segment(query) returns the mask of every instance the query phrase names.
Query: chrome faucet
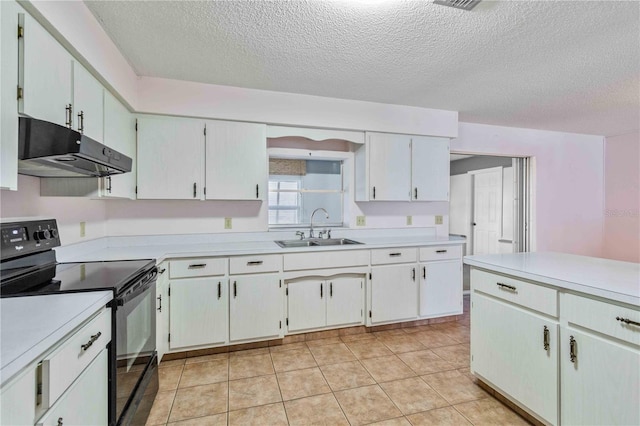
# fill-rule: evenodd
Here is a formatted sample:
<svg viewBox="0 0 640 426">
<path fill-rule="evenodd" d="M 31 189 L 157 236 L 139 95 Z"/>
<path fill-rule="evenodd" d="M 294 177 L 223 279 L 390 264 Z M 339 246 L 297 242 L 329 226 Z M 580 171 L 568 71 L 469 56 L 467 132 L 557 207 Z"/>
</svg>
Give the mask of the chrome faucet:
<svg viewBox="0 0 640 426">
<path fill-rule="evenodd" d="M 310 219 L 310 231 L 309 238 L 314 238 L 313 221 L 314 216 L 316 212 L 321 211 L 322 211 L 325 213 L 326 217 L 326 219 L 329 219 L 329 215 L 327 211 L 323 208 L 316 208 L 312 213 Z"/>
</svg>

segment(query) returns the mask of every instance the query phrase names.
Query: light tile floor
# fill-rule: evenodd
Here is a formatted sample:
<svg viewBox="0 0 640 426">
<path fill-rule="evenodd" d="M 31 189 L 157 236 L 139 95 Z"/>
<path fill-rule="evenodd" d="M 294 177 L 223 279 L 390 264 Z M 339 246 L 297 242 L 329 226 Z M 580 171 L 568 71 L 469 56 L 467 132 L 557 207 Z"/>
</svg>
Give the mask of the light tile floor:
<svg viewBox="0 0 640 426">
<path fill-rule="evenodd" d="M 160 387 L 147 425 L 362 425 L 366 424 L 395 425 L 500 425 L 528 424 L 524 419 L 478 386 L 469 370 L 469 323 L 468 300 L 465 296 L 465 314 L 459 321 L 304 342 L 236 352 L 168 361 L 160 364 Z"/>
</svg>

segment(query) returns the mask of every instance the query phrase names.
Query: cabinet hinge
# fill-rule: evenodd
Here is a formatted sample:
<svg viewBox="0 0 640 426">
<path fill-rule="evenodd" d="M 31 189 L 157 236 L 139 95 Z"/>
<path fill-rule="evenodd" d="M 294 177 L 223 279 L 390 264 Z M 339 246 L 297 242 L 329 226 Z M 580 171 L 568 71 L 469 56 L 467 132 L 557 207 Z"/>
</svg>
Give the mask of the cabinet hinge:
<svg viewBox="0 0 640 426">
<path fill-rule="evenodd" d="M 171 294 L 170 289 L 170 285 L 168 288 L 168 297 L 172 296 L 171 295 L 170 292 Z"/>
<path fill-rule="evenodd" d="M 282 286 L 282 280 L 279 280 L 279 288 L 283 287 Z"/>
<path fill-rule="evenodd" d="M 17 99 L 19 100 L 23 98 L 23 89 L 19 86 L 17 86 Z"/>
<path fill-rule="evenodd" d="M 137 133 L 138 129 L 138 121 L 136 118 L 135 126 L 135 130 Z"/>
<path fill-rule="evenodd" d="M 372 312 L 373 311 L 369 310 L 369 318 L 372 318 Z"/>
<path fill-rule="evenodd" d="M 206 195 L 206 187 L 207 186 L 203 187 L 203 195 L 207 196 Z"/>
<path fill-rule="evenodd" d="M 135 190 L 135 194 L 138 194 L 138 188 L 136 185 Z"/>
<path fill-rule="evenodd" d="M 286 323 L 287 327 L 289 324 L 289 320 L 290 319 L 286 318 Z"/>
<path fill-rule="evenodd" d="M 205 137 L 207 134 L 207 130 L 205 125 L 204 130 L 203 132 Z"/>
<path fill-rule="evenodd" d="M 372 273 L 369 273 L 369 280 L 373 279 L 372 278 Z"/>
<path fill-rule="evenodd" d="M 282 321 L 279 321 L 279 327 L 281 330 L 282 326 Z"/>
<path fill-rule="evenodd" d="M 361 308 L 361 318 L 363 315 L 363 311 Z"/>
<path fill-rule="evenodd" d="M 288 289 L 287 287 L 285 292 L 286 296 L 288 296 Z"/>
<path fill-rule="evenodd" d="M 17 35 L 19 39 L 20 38 L 24 37 L 24 27 L 20 25 L 18 25 Z"/>
<path fill-rule="evenodd" d="M 170 338 L 171 336 L 169 332 L 168 337 L 168 342 L 170 342 Z"/>
</svg>

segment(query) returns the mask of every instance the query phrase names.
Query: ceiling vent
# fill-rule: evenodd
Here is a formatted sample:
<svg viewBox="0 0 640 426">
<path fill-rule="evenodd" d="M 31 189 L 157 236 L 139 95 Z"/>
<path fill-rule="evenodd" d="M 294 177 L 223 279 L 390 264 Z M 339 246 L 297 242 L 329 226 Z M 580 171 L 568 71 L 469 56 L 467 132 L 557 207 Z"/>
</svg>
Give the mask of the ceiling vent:
<svg viewBox="0 0 640 426">
<path fill-rule="evenodd" d="M 482 0 L 434 0 L 434 4 L 442 5 L 444 6 L 448 6 L 468 11 L 474 8 Z"/>
</svg>

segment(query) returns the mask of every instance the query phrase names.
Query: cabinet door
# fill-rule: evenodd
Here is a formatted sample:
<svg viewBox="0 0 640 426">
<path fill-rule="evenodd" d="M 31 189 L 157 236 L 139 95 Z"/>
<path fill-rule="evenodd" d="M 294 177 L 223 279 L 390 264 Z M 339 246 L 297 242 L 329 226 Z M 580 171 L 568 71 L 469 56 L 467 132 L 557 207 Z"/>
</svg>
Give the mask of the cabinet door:
<svg viewBox="0 0 640 426">
<path fill-rule="evenodd" d="M 315 280 L 314 279 L 291 282 L 287 284 L 287 293 L 288 331 L 298 331 L 324 327 L 326 324 L 326 299 L 328 296 L 327 283 L 319 279 Z"/>
<path fill-rule="evenodd" d="M 227 330 L 227 281 L 221 277 L 207 277 L 176 280 L 170 282 L 170 340 L 169 345 L 172 349 L 203 345 L 221 344 L 226 342 Z"/>
<path fill-rule="evenodd" d="M 138 199 L 201 199 L 203 194 L 203 178 L 204 126 L 201 120 L 163 117 L 138 117 L 138 142 L 137 169 Z"/>
<path fill-rule="evenodd" d="M 73 93 L 74 123 L 73 127 L 81 133 L 100 142 L 103 142 L 104 96 L 104 90 L 100 83 L 79 63 L 73 62 Z"/>
<path fill-rule="evenodd" d="M 561 333 L 561 411 L 562 424 L 573 425 L 581 424 L 602 425 L 640 425 L 640 409 L 638 403 L 640 399 L 640 352 L 637 347 L 632 347 L 591 335 L 575 329 L 563 327 Z M 570 360 L 570 340 L 572 336 L 575 342 L 575 363 Z"/>
<path fill-rule="evenodd" d="M 206 199 L 241 200 L 263 200 L 267 192 L 268 170 L 268 165 L 266 141 L 266 124 L 216 121 L 208 121 L 206 133 Z"/>
<path fill-rule="evenodd" d="M 36 425 L 106 425 L 108 413 L 108 352 L 106 348 L 102 351 L 40 420 Z"/>
<path fill-rule="evenodd" d="M 328 280 L 327 279 L 328 291 L 327 303 L 326 308 L 327 326 L 337 326 L 362 324 L 364 318 L 363 314 L 364 306 L 364 279 L 361 277 L 336 277 Z"/>
<path fill-rule="evenodd" d="M 156 296 L 157 300 L 156 307 L 156 348 L 158 355 L 158 363 L 162 360 L 163 355 L 168 351 L 168 341 L 169 325 L 168 321 L 169 317 L 169 305 L 168 288 L 169 284 L 168 277 L 169 274 L 166 262 L 158 266 L 158 276 L 156 284 Z"/>
<path fill-rule="evenodd" d="M 417 317 L 417 272 L 415 263 L 405 265 L 383 266 L 372 268 L 371 290 L 371 322 L 374 323 L 409 319 Z"/>
<path fill-rule="evenodd" d="M 558 361 L 558 324 L 514 306 L 506 304 L 474 292 L 472 295 L 471 318 L 471 370 L 481 377 L 527 407 L 543 419 L 552 424 L 558 424 L 558 392 L 559 380 Z M 545 326 L 548 331 L 549 348 L 545 350 Z M 592 393 L 595 387 L 588 390 Z"/>
<path fill-rule="evenodd" d="M 280 286 L 279 276 L 274 274 L 266 274 L 264 275 L 240 276 L 230 276 L 230 341 L 237 341 L 255 339 L 276 338 L 281 335 L 282 307 L 282 292 Z"/>
<path fill-rule="evenodd" d="M 33 424 L 36 410 L 36 384 L 37 380 L 36 373 L 36 367 L 33 365 L 26 370 L 21 377 L 12 379 L 10 383 L 5 384 L 0 394 L 0 424 L 5 425 L 26 425 Z"/>
<path fill-rule="evenodd" d="M 136 144 L 135 117 L 111 94 L 105 91 L 104 102 L 104 143 L 108 146 L 132 158 L 132 172 L 111 176 L 103 179 L 101 195 L 106 197 L 135 199 L 136 173 Z"/>
<path fill-rule="evenodd" d="M 404 135 L 373 133 L 367 133 L 367 148 L 369 152 L 369 161 L 368 168 L 370 187 L 370 201 L 409 201 L 411 185 L 411 137 Z"/>
<path fill-rule="evenodd" d="M 0 61 L 1 65 L 0 71 L 0 188 L 6 189 L 17 190 L 17 183 L 18 175 L 17 171 L 18 145 L 18 111 L 16 102 L 15 91 L 18 84 L 18 45 L 16 37 L 16 30 L 18 26 L 18 15 L 21 9 L 14 1 L 1 1 L 0 6 Z"/>
<path fill-rule="evenodd" d="M 449 138 L 427 137 L 412 137 L 412 162 L 411 166 L 412 192 L 412 200 L 417 201 L 449 201 L 449 186 L 450 178 L 449 173 L 450 165 Z"/>
<path fill-rule="evenodd" d="M 463 310 L 462 285 L 462 264 L 458 259 L 453 261 L 431 262 L 420 264 L 420 316 L 424 317 L 429 316 L 436 316 L 461 314 Z"/>
<path fill-rule="evenodd" d="M 67 125 L 67 113 L 65 108 L 71 103 L 72 58 L 68 53 L 47 31 L 28 14 L 24 13 L 19 16 L 23 20 L 24 36 L 19 39 L 19 84 L 23 89 L 23 96 L 18 102 L 19 111 L 24 114 L 35 118 L 52 122 L 63 126 Z"/>
</svg>

